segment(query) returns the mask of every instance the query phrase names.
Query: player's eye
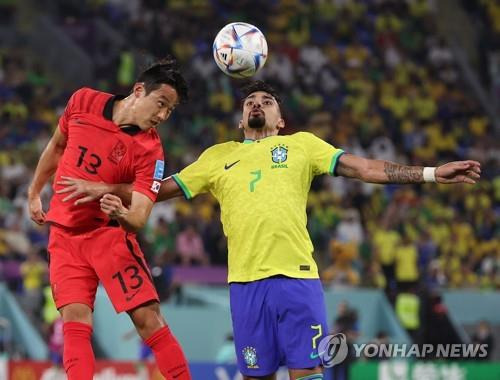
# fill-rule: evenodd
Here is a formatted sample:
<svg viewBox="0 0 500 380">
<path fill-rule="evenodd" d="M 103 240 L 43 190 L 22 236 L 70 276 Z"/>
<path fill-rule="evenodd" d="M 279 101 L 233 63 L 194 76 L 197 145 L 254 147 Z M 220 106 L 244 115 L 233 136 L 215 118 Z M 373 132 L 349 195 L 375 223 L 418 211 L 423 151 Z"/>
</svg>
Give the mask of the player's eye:
<svg viewBox="0 0 500 380">
<path fill-rule="evenodd" d="M 252 106 L 254 104 L 253 101 L 249 101 L 245 104 L 248 106 Z"/>
<path fill-rule="evenodd" d="M 161 101 L 158 101 L 158 105 L 161 109 L 162 108 L 165 106 L 165 103 Z"/>
<path fill-rule="evenodd" d="M 262 103 L 264 103 L 264 105 L 272 105 L 272 101 L 270 100 L 266 100 Z"/>
</svg>

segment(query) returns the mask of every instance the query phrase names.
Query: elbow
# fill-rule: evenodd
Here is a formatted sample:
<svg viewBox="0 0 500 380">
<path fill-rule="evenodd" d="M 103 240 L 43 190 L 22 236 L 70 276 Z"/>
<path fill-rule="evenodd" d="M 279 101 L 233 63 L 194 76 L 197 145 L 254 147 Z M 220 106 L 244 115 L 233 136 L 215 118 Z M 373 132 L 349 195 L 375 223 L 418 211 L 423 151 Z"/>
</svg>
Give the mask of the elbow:
<svg viewBox="0 0 500 380">
<path fill-rule="evenodd" d="M 136 233 L 140 231 L 145 226 L 146 222 L 144 221 L 134 221 L 122 220 L 124 221 L 120 221 L 122 228 L 128 232 L 132 233 Z"/>
</svg>

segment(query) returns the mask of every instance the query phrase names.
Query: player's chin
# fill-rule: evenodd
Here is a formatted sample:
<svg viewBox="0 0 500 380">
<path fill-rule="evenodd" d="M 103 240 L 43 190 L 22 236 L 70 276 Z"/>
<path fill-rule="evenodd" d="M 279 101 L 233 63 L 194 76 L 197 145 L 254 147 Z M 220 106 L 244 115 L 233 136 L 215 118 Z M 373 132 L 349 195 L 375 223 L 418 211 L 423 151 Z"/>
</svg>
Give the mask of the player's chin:
<svg viewBox="0 0 500 380">
<path fill-rule="evenodd" d="M 250 116 L 248 120 L 248 126 L 253 129 L 262 128 L 265 126 L 266 122 L 266 120 L 264 116 L 260 115 L 256 116 Z"/>
</svg>

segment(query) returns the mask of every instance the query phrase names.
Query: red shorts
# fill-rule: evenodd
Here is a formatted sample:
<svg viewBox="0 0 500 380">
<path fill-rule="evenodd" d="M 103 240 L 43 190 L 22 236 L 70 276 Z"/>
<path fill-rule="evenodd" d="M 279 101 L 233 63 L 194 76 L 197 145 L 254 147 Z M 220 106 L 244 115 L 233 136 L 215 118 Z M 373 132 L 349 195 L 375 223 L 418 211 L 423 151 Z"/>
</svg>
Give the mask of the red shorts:
<svg viewBox="0 0 500 380">
<path fill-rule="evenodd" d="M 77 233 L 73 230 L 51 225 L 48 249 L 49 255 L 49 274 L 53 295 L 57 308 L 73 303 L 83 303 L 93 309 L 97 287 L 100 281 L 104 287 L 114 307 L 117 312 L 128 311 L 146 302 L 154 300 L 160 302 L 153 284 L 152 278 L 143 254 L 136 240 L 135 234 L 128 233 L 119 227 L 103 227 L 87 232 Z"/>
</svg>

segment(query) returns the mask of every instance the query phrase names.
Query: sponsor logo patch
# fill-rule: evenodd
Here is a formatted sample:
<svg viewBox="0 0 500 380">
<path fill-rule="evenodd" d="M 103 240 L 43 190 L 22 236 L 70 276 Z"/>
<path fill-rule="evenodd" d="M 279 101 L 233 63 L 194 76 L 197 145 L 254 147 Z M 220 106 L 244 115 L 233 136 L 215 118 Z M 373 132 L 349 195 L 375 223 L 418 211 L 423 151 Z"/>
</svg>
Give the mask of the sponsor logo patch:
<svg viewBox="0 0 500 380">
<path fill-rule="evenodd" d="M 164 171 L 164 161 L 162 160 L 156 160 L 156 162 L 153 179 L 157 180 L 161 180 L 163 179 Z"/>
</svg>

